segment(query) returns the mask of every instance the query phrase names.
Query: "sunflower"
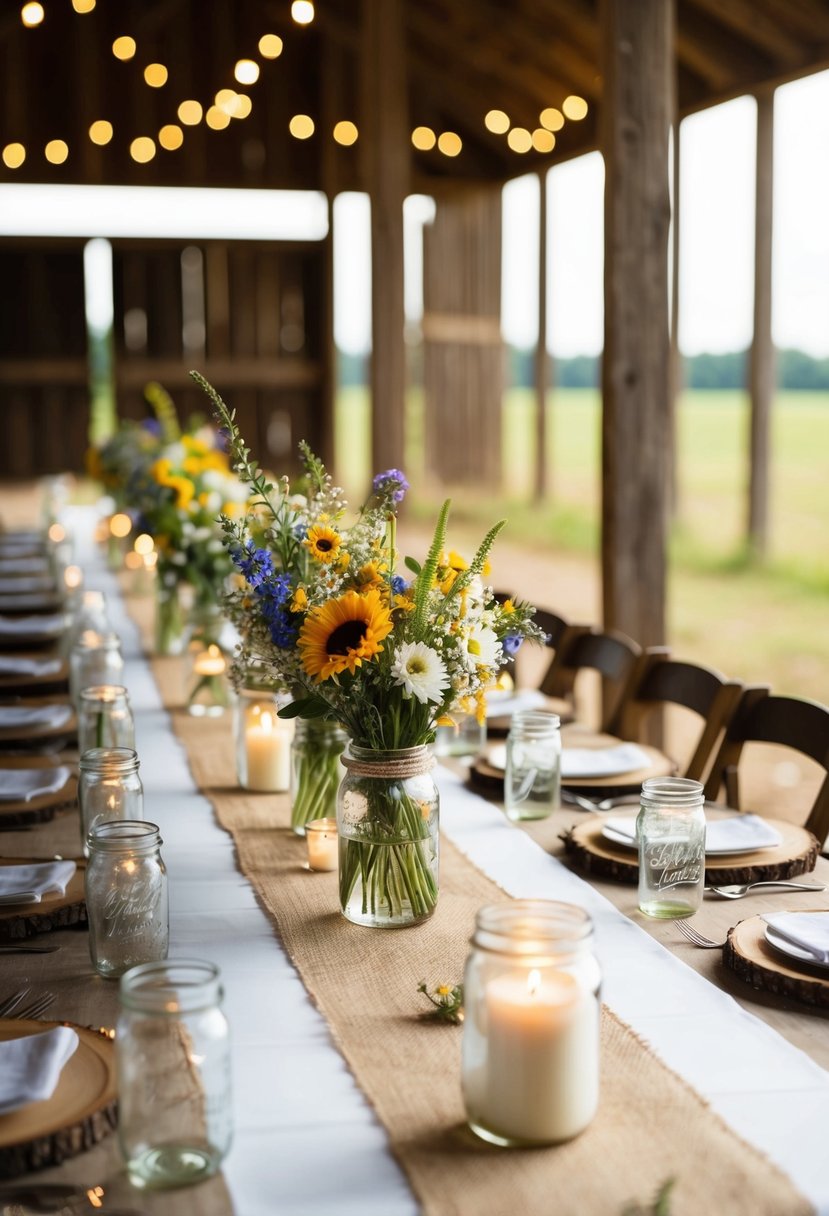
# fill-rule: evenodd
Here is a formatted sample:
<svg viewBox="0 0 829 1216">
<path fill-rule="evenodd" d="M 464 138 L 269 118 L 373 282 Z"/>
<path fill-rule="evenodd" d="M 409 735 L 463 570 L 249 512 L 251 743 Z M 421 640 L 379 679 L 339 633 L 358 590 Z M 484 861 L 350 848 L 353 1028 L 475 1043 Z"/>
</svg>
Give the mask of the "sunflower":
<svg viewBox="0 0 829 1216">
<path fill-rule="evenodd" d="M 369 660 L 383 649 L 381 642 L 392 630 L 393 626 L 389 611 L 383 604 L 379 592 L 372 590 L 363 595 L 350 591 L 311 610 L 301 629 L 297 643 L 305 672 L 319 682 L 347 670 L 353 675 L 364 660 Z"/>
<path fill-rule="evenodd" d="M 310 529 L 303 543 L 315 560 L 325 564 L 333 563 L 338 559 L 342 540 L 339 534 L 333 529 L 325 525 L 318 524 Z"/>
</svg>

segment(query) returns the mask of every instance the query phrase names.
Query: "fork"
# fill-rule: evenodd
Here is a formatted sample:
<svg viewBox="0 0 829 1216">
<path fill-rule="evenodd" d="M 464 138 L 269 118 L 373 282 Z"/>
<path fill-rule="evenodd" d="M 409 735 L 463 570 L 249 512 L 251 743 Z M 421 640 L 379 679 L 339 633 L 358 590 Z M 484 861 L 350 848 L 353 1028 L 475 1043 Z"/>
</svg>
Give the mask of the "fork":
<svg viewBox="0 0 829 1216">
<path fill-rule="evenodd" d="M 23 989 L 0 1001 L 0 1017 L 8 1017 L 27 996 L 29 991 L 28 989 Z"/>
<path fill-rule="evenodd" d="M 38 1017 L 54 1004 L 56 997 L 54 993 L 44 992 L 29 1000 L 30 990 L 24 989 L 0 1004 L 0 1018 L 5 1018 L 13 1016 L 17 1019 Z"/>
<path fill-rule="evenodd" d="M 826 889 L 824 884 L 807 884 L 783 880 L 761 880 L 753 882 L 720 886 L 706 886 L 704 890 L 726 899 L 738 899 L 743 897 L 755 888 L 764 887 L 771 887 L 790 890 L 819 892 Z"/>
<path fill-rule="evenodd" d="M 726 941 L 716 942 L 702 934 L 685 920 L 679 919 L 676 923 L 681 934 L 685 937 L 693 944 L 701 948 L 712 949 L 720 949 L 725 946 Z"/>
</svg>

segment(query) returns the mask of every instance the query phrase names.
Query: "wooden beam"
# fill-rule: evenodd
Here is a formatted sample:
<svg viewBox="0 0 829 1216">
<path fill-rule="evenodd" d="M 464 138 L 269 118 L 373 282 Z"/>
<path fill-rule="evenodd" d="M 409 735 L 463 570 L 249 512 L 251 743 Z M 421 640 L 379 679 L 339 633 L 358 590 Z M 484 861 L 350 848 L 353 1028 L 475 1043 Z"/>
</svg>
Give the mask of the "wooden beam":
<svg viewBox="0 0 829 1216">
<path fill-rule="evenodd" d="M 534 359 L 534 373 L 536 402 L 535 455 L 535 499 L 542 503 L 549 495 L 550 481 L 547 460 L 547 395 L 549 382 L 550 362 L 547 347 L 547 234 L 548 217 L 547 196 L 547 171 L 543 170 L 538 173 L 539 189 L 539 246 L 538 269 L 538 333 Z"/>
<path fill-rule="evenodd" d="M 728 0 L 727 4 L 720 0 L 692 0 L 693 5 L 702 10 L 711 18 L 734 31 L 740 38 L 758 47 L 765 52 L 771 54 L 776 61 L 792 66 L 798 65 L 808 59 L 809 51 L 802 40 L 792 35 L 779 20 L 775 20 L 756 0 Z"/>
<path fill-rule="evenodd" d="M 750 547 L 760 556 L 766 553 L 768 541 L 770 435 L 771 411 L 775 385 L 775 362 L 772 335 L 772 230 L 773 208 L 773 140 L 774 94 L 770 91 L 757 96 L 757 129 L 755 241 L 754 322 L 753 339 L 750 354 L 749 379 L 751 402 L 749 504 L 748 535 Z"/>
<path fill-rule="evenodd" d="M 768 55 L 764 55 L 740 38 L 732 36 L 722 25 L 716 25 L 704 14 L 683 3 L 677 8 L 678 19 L 675 40 L 676 53 L 679 60 L 692 68 L 715 90 L 727 89 L 733 82 L 745 79 L 764 79 L 772 68 Z"/>
<path fill-rule="evenodd" d="M 681 169 L 681 137 L 678 113 L 678 100 L 675 88 L 674 95 L 672 162 L 671 166 L 672 176 L 671 273 L 670 348 L 670 431 L 668 465 L 668 488 L 670 509 L 673 515 L 677 515 L 679 504 L 679 481 L 677 431 L 677 412 L 680 394 L 683 386 L 682 363 L 679 341 L 679 318 L 680 242 L 681 209 L 680 205 Z"/>
<path fill-rule="evenodd" d="M 601 0 L 602 74 L 605 81 L 603 148 L 606 171 L 605 202 L 605 335 L 602 371 L 603 403 L 602 440 L 602 558 L 604 626 L 624 631 L 645 646 L 665 642 L 667 496 L 666 461 L 669 438 L 670 348 L 667 281 L 669 214 L 669 133 L 673 107 L 674 0 Z"/>
<path fill-rule="evenodd" d="M 372 458 L 375 469 L 402 467 L 404 462 L 405 428 L 406 358 L 404 339 L 404 270 L 403 203 L 408 189 L 410 170 L 410 136 L 407 109 L 407 91 L 402 0 L 362 0 L 362 132 L 360 143 L 364 162 L 364 176 L 371 203 L 372 348 L 371 363 L 372 413 Z"/>
</svg>

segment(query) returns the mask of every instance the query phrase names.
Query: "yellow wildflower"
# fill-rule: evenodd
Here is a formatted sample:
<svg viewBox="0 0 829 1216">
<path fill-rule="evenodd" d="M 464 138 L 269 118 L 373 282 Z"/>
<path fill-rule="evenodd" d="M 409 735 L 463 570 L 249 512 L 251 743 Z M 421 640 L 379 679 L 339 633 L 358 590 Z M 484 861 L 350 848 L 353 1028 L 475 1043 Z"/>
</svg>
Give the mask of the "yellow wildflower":
<svg viewBox="0 0 829 1216">
<path fill-rule="evenodd" d="M 150 466 L 150 473 L 157 483 L 163 485 L 169 485 L 172 465 L 170 460 L 166 458 L 159 458 Z"/>
<path fill-rule="evenodd" d="M 401 610 L 405 612 L 411 612 L 416 608 L 413 600 L 404 595 L 396 594 L 392 600 L 392 608 Z"/>
<path fill-rule="evenodd" d="M 506 599 L 502 605 L 502 615 L 512 615 L 515 611 L 515 606 L 512 599 Z"/>
<path fill-rule="evenodd" d="M 367 589 L 373 587 L 379 589 L 385 585 L 382 573 L 388 569 L 385 563 L 367 562 L 360 569 L 356 575 L 356 582 L 361 589 Z"/>
<path fill-rule="evenodd" d="M 290 605 L 290 611 L 295 613 L 305 611 L 308 606 L 307 596 L 304 588 L 300 586 L 295 589 Z"/>
<path fill-rule="evenodd" d="M 330 564 L 339 560 L 342 538 L 335 530 L 322 524 L 318 524 L 310 529 L 303 543 L 315 560 L 324 564 Z"/>
</svg>

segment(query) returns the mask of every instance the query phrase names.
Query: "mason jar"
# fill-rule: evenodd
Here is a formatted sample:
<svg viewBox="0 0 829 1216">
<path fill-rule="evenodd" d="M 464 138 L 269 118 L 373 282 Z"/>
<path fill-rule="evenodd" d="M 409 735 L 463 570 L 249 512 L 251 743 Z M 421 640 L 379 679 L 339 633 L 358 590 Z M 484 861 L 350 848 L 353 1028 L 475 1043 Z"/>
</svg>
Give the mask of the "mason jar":
<svg viewBox="0 0 829 1216">
<path fill-rule="evenodd" d="M 105 593 L 99 590 L 88 589 L 83 591 L 78 605 L 71 614 L 71 623 L 66 635 L 66 654 L 68 655 L 84 633 L 88 631 L 105 635 L 113 632 L 107 613 Z"/>
<path fill-rule="evenodd" d="M 100 822 L 112 820 L 144 820 L 143 787 L 139 774 L 140 761 L 132 748 L 116 747 L 112 748 L 93 748 L 85 752 L 80 759 L 78 795 L 83 854 L 88 855 L 88 837 L 93 828 Z"/>
<path fill-rule="evenodd" d="M 243 687 L 237 691 L 234 706 L 234 726 L 237 778 L 241 788 L 259 792 L 288 792 L 291 780 L 291 746 L 295 731 L 295 719 L 279 719 L 279 709 L 289 701 L 287 694 L 263 689 Z"/>
<path fill-rule="evenodd" d="M 487 737 L 487 729 L 485 720 L 479 722 L 475 713 L 453 715 L 453 723 L 436 727 L 433 751 L 436 756 L 471 757 L 477 756 L 485 749 Z"/>
<path fill-rule="evenodd" d="M 124 665 L 119 637 L 113 633 L 101 634 L 94 630 L 88 629 L 83 631 L 71 650 L 70 657 L 70 694 L 75 707 L 79 708 L 81 691 L 85 688 L 103 684 L 120 684 L 123 673 Z"/>
<path fill-rule="evenodd" d="M 295 719 L 295 730 L 291 746 L 291 772 L 290 783 L 291 805 L 291 827 L 297 835 L 304 835 L 307 821 L 336 816 L 337 792 L 342 774 L 340 759 L 349 738 L 337 722 L 318 719 Z"/>
<path fill-rule="evenodd" d="M 484 1140 L 500 1146 L 528 1146 L 560 1143 L 576 1136 L 590 1124 L 598 1108 L 600 1043 L 600 969 L 592 948 L 592 922 L 585 909 L 558 901 L 516 900 L 509 903 L 488 905 L 479 910 L 465 971 L 462 1058 L 462 1089 L 469 1127 Z"/>
<path fill-rule="evenodd" d="M 115 1039 L 119 1089 L 118 1136 L 130 1178 L 137 1187 L 162 1189 L 199 1182 L 217 1171 L 230 1146 L 233 1130 L 229 1028 L 222 1008 L 223 994 L 218 967 L 210 963 L 191 960 L 173 960 L 138 965 L 122 976 L 120 983 L 120 1010 Z"/>
<path fill-rule="evenodd" d="M 105 978 L 116 978 L 138 964 L 162 960 L 167 957 L 169 937 L 167 873 L 160 851 L 162 842 L 157 825 L 146 821 L 120 820 L 98 822 L 89 834 L 89 861 L 84 875 L 91 961 L 98 973 Z"/>
<path fill-rule="evenodd" d="M 134 748 L 135 744 L 133 717 L 126 688 L 121 685 L 94 685 L 81 690 L 78 720 L 78 751 L 80 756 L 92 748 Z"/>
<path fill-rule="evenodd" d="M 504 796 L 506 814 L 512 821 L 533 820 L 548 817 L 560 804 L 561 743 L 559 715 L 539 710 L 524 710 L 516 713 L 513 717 L 506 745 L 506 758 Z"/>
<path fill-rule="evenodd" d="M 642 786 L 636 831 L 639 859 L 639 909 L 648 916 L 664 919 L 690 917 L 697 912 L 702 903 L 705 872 L 705 838 L 704 787 L 699 781 L 675 777 L 646 778 Z"/>
<path fill-rule="evenodd" d="M 341 761 L 346 770 L 339 789 L 337 804 L 340 906 L 344 916 L 355 924 L 378 928 L 397 928 L 420 922 L 432 915 L 438 899 L 439 856 L 439 793 L 432 776 L 435 759 L 426 745 L 386 752 L 350 744 Z"/>
</svg>

